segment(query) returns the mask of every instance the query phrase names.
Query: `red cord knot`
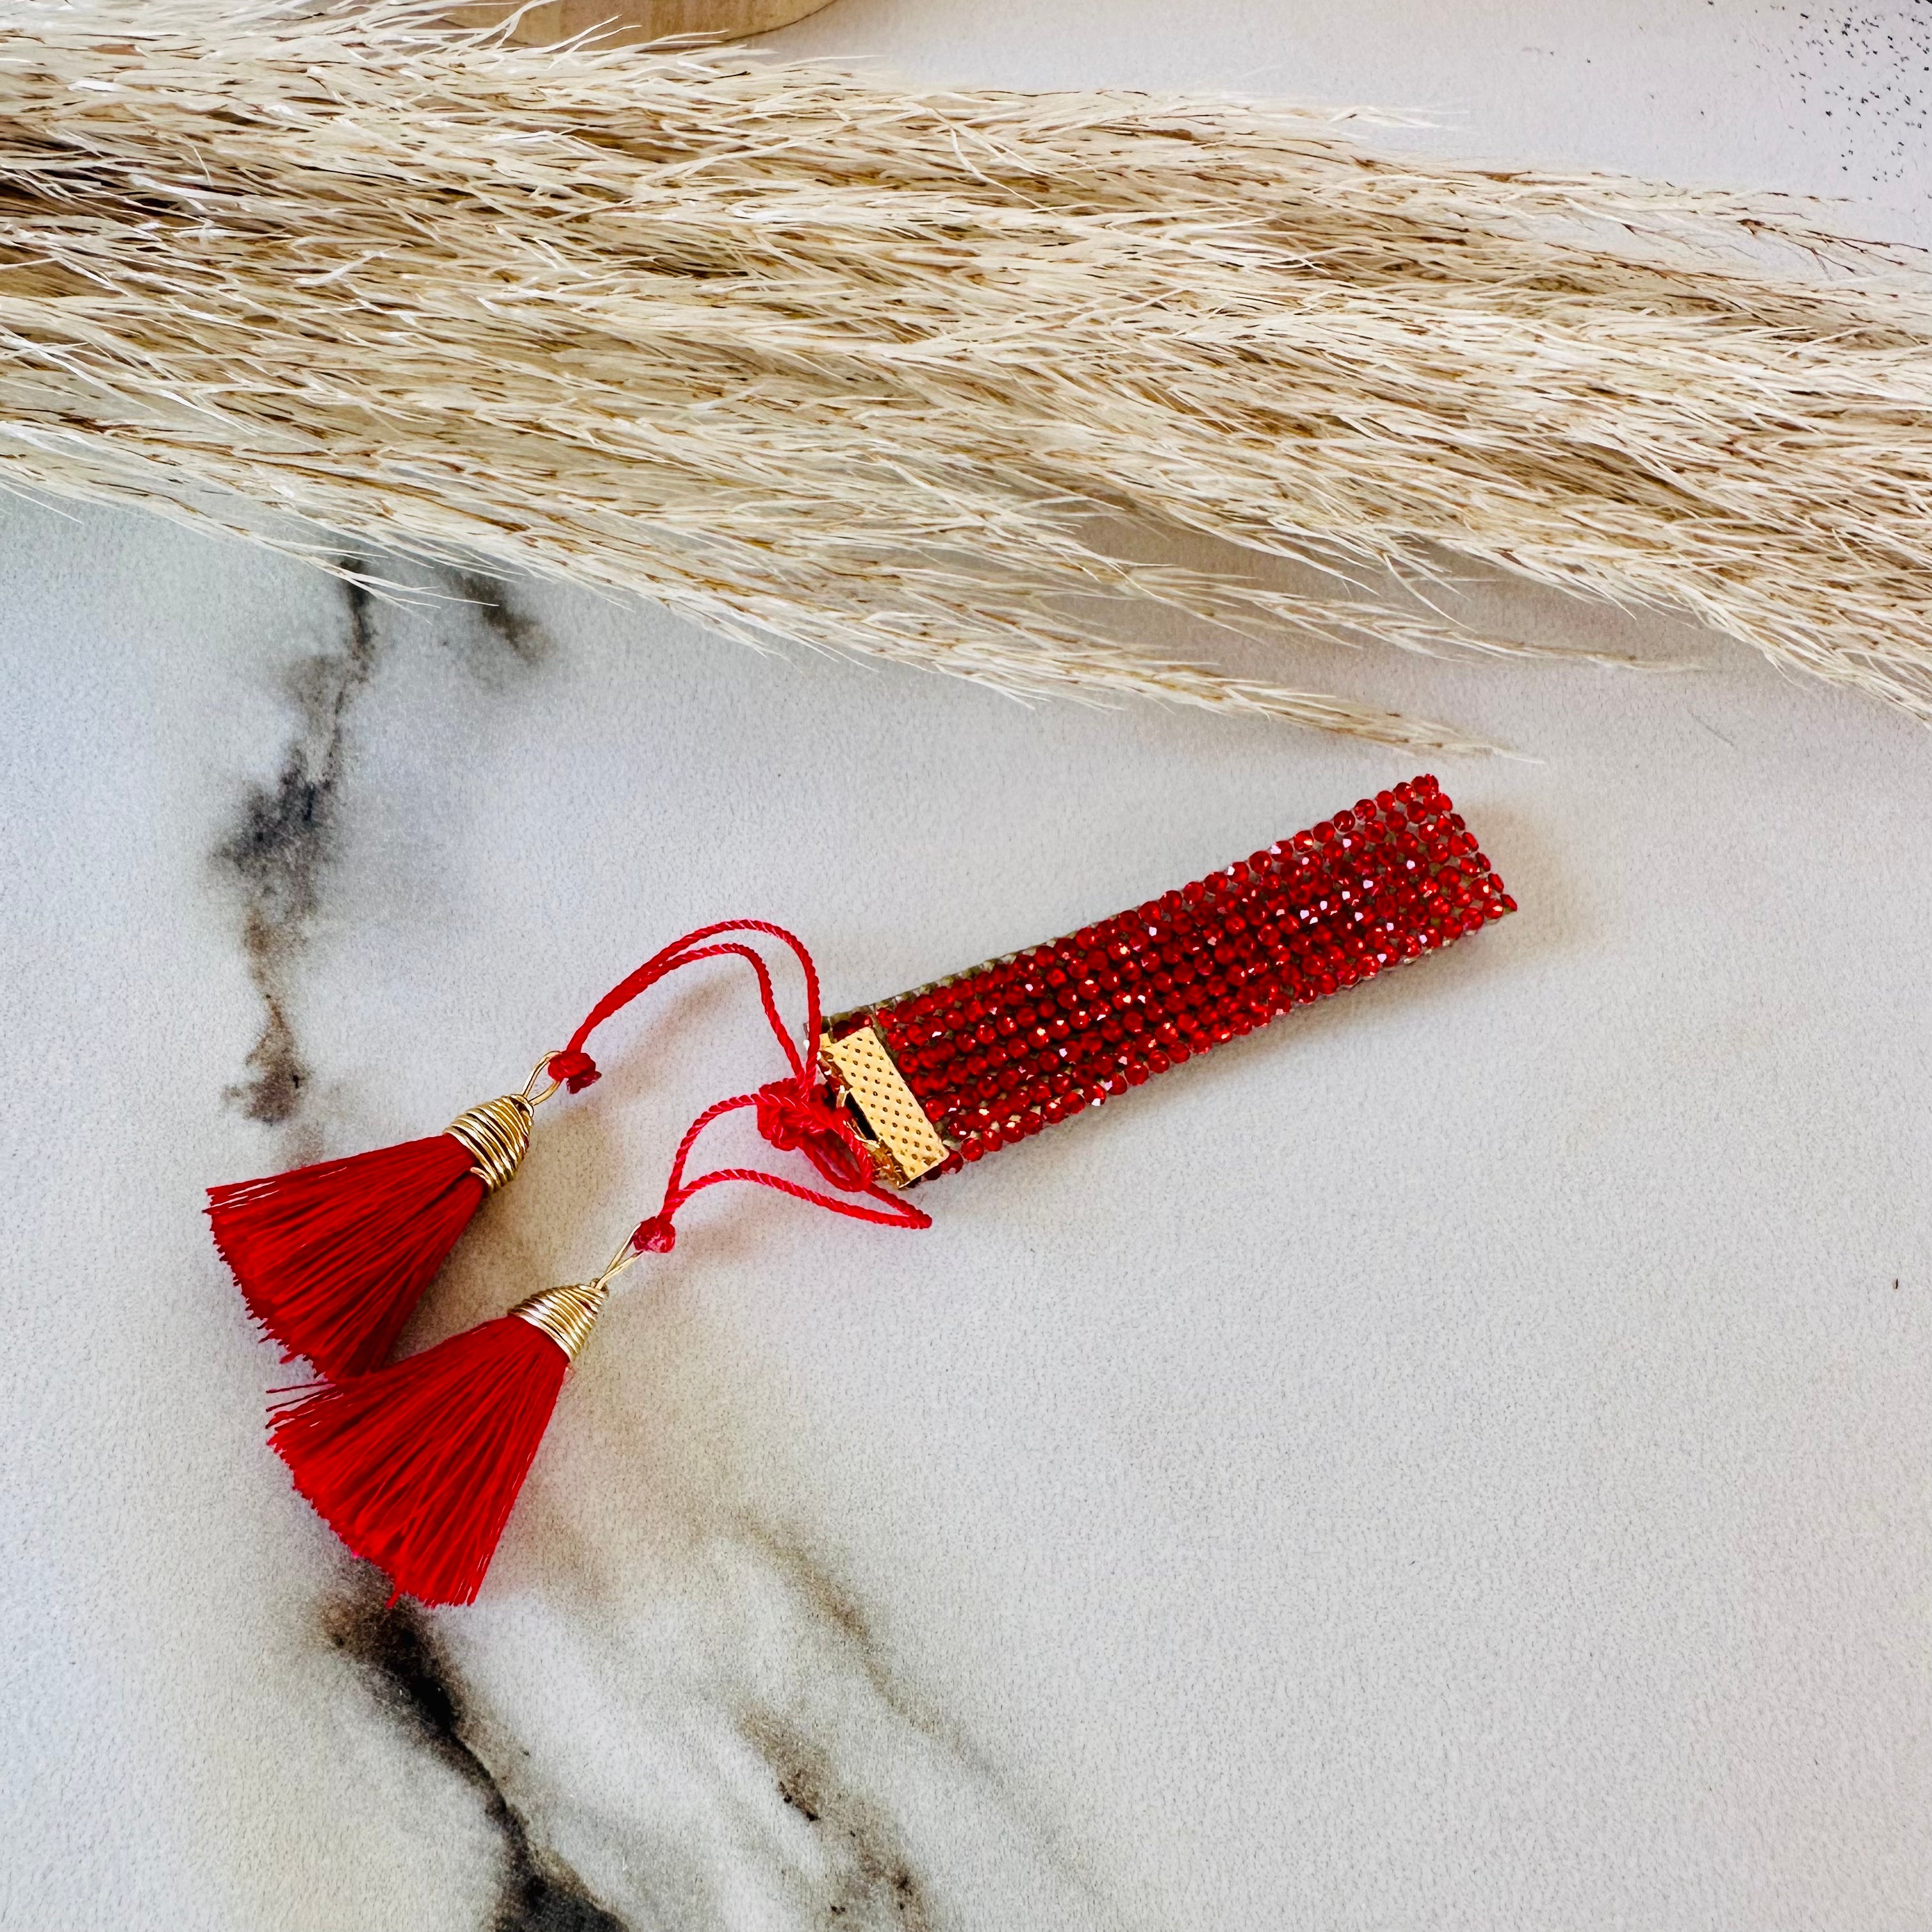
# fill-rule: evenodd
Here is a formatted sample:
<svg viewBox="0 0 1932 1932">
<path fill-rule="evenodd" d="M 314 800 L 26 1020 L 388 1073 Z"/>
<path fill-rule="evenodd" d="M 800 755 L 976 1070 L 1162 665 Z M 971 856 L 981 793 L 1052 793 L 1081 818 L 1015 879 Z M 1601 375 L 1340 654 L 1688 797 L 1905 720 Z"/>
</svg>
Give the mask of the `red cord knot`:
<svg viewBox="0 0 1932 1932">
<path fill-rule="evenodd" d="M 668 1216 L 661 1214 L 645 1219 L 632 1233 L 630 1246 L 637 1252 L 666 1254 L 672 1251 L 676 1241 L 676 1231 Z"/>
<path fill-rule="evenodd" d="M 820 1100 L 812 1090 L 808 1078 L 787 1078 L 771 1082 L 758 1092 L 755 1119 L 759 1133 L 770 1144 L 782 1151 L 800 1150 L 824 1179 L 848 1192 L 868 1190 L 876 1180 L 876 1169 L 868 1148 L 851 1120 Z"/>
<path fill-rule="evenodd" d="M 602 1077 L 600 1071 L 590 1056 L 580 1050 L 567 1049 L 552 1055 L 546 1066 L 550 1078 L 566 1086 L 572 1093 L 579 1093 Z"/>
</svg>

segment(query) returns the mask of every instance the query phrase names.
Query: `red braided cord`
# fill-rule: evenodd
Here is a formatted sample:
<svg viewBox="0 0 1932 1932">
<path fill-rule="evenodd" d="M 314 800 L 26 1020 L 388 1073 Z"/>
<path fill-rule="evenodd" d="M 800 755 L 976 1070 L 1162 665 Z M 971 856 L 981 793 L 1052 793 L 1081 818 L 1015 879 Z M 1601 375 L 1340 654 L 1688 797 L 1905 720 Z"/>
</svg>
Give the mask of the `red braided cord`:
<svg viewBox="0 0 1932 1932">
<path fill-rule="evenodd" d="M 675 1241 L 674 1216 L 686 1202 L 704 1189 L 724 1181 L 742 1181 L 761 1185 L 857 1220 L 916 1229 L 931 1226 L 931 1217 L 911 1204 L 897 1198 L 874 1182 L 854 1190 L 884 1204 L 884 1210 L 843 1200 L 759 1168 L 734 1168 L 712 1170 L 686 1182 L 684 1169 L 698 1139 L 711 1124 L 728 1113 L 748 1107 L 759 1108 L 762 1094 L 753 1092 L 714 1102 L 692 1122 L 675 1151 L 661 1208 L 634 1230 L 630 1244 L 636 1252 L 668 1252 Z M 812 1105 L 837 1127 L 844 1126 L 815 1102 Z"/>
<path fill-rule="evenodd" d="M 810 952 L 797 938 L 783 928 L 762 921 L 736 920 L 717 922 L 682 936 L 646 961 L 597 1002 L 566 1045 L 549 1063 L 550 1074 L 578 1091 L 599 1077 L 594 1062 L 583 1049 L 590 1034 L 613 1015 L 668 974 L 703 958 L 733 953 L 751 962 L 758 980 L 761 1004 L 771 1030 L 784 1052 L 796 1078 L 806 1078 L 808 1063 L 802 1059 L 778 1012 L 770 974 L 762 958 L 748 946 L 730 944 L 705 947 L 701 943 L 723 933 L 754 932 L 776 939 L 790 949 L 802 967 L 806 991 L 808 1052 L 815 1050 L 822 1020 L 818 976 Z"/>
<path fill-rule="evenodd" d="M 766 1021 L 796 1073 L 802 1074 L 804 1067 L 779 1012 L 770 970 L 761 956 L 749 946 L 734 941 L 681 951 L 653 974 L 651 980 L 637 987 L 630 997 L 634 998 L 656 981 L 675 971 L 707 958 L 733 956 L 743 958 L 751 965 L 756 979 L 761 1004 Z M 578 1036 L 580 1040 L 586 1035 L 592 1022 L 586 1022 Z M 567 1047 L 557 1058 L 580 1050 Z"/>
<path fill-rule="evenodd" d="M 705 958 L 736 955 L 752 964 L 766 1023 L 787 1058 L 790 1075 L 758 1090 L 716 1102 L 693 1120 L 675 1152 L 661 1207 L 634 1230 L 630 1246 L 637 1252 L 668 1252 L 675 1242 L 674 1216 L 695 1193 L 723 1181 L 758 1184 L 856 1220 L 914 1229 L 931 1226 L 930 1216 L 883 1189 L 872 1176 L 870 1155 L 854 1126 L 812 1090 L 816 1046 L 822 1028 L 820 984 L 814 962 L 801 940 L 783 928 L 762 921 L 734 920 L 702 927 L 662 949 L 598 1000 L 568 1043 L 548 1064 L 550 1074 L 578 1091 L 600 1076 L 584 1042 L 603 1022 L 668 975 Z M 782 1150 L 798 1150 L 833 1185 L 882 1204 L 868 1208 L 758 1168 L 722 1168 L 686 1180 L 685 1171 L 698 1139 L 713 1120 L 748 1106 L 756 1110 L 760 1136 Z M 807 1008 L 802 1053 L 783 1022 L 767 964 L 754 948 L 734 940 L 704 944 L 727 933 L 755 933 L 776 939 L 791 950 L 803 972 Z"/>
</svg>

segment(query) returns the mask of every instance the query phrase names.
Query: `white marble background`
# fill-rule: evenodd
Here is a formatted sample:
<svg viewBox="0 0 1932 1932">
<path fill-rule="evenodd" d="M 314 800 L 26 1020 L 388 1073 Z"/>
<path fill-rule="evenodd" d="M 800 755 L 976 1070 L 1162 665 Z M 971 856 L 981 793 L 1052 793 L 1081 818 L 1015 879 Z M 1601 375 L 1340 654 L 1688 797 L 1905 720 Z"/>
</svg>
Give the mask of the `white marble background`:
<svg viewBox="0 0 1932 1932">
<path fill-rule="evenodd" d="M 260 1442 L 262 1393 L 279 1378 L 204 1240 L 202 1185 L 421 1132 L 520 1077 L 608 980 L 674 931 L 728 911 L 776 917 L 815 941 L 836 1000 L 886 992 L 1170 886 L 1406 773 L 1380 751 L 1150 709 L 1039 708 L 881 668 L 755 656 L 640 610 L 548 590 L 412 616 L 272 558 L 124 517 L 0 510 L 5 1305 L 0 1923 L 8 1928 L 1178 1932 L 1418 1927 L 1922 1932 L 1932 1913 L 1932 740 L 1902 720 L 1701 640 L 1498 590 L 1515 625 L 1701 653 L 1706 668 L 1668 677 L 1326 658 L 1334 683 L 1486 729 L 1536 758 L 1442 766 L 1524 910 L 1454 954 L 1286 1023 L 932 1191 L 938 1227 L 914 1239 L 716 1195 L 604 1323 L 567 1396 L 482 1603 L 431 1618 L 389 1610 L 294 1497 Z M 1932 15 L 1923 4 L 1237 0 L 846 0 L 783 42 L 962 80 L 1215 84 L 1436 108 L 1455 150 L 1846 194 L 1852 219 L 1924 239 Z M 485 1211 L 417 1324 L 428 1340 L 596 1264 L 652 1195 L 682 1121 L 762 1054 L 742 986 L 723 976 L 658 1000 L 602 1086 L 545 1120 L 523 1178 Z M 879 848 L 881 798 L 909 836 Z"/>
</svg>

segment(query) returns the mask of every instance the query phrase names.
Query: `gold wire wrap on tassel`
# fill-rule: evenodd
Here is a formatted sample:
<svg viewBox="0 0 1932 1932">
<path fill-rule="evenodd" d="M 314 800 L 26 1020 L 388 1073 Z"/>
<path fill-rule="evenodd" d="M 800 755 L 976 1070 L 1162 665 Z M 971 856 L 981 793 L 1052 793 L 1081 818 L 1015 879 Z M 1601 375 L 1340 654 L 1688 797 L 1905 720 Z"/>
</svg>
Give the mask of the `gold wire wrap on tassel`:
<svg viewBox="0 0 1932 1932">
<path fill-rule="evenodd" d="M 526 1298 L 509 1310 L 510 1314 L 539 1329 L 556 1343 L 569 1361 L 574 1361 L 593 1328 L 608 1291 L 606 1282 L 601 1280 L 592 1282 L 550 1288 Z"/>
<path fill-rule="evenodd" d="M 445 1131 L 476 1156 L 476 1165 L 471 1169 L 492 1193 L 513 1177 L 529 1144 L 533 1115 L 532 1102 L 519 1094 L 492 1099 L 465 1111 L 451 1122 Z"/>
</svg>

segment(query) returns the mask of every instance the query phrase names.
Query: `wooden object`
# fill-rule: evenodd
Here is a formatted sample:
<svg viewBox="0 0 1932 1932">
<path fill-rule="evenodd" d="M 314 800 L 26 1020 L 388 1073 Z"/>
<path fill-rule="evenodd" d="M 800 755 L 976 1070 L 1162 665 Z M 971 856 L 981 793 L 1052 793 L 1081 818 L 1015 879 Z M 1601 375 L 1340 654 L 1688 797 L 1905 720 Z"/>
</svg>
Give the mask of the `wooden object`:
<svg viewBox="0 0 1932 1932">
<path fill-rule="evenodd" d="M 524 13 L 512 37 L 524 44 L 546 44 L 601 28 L 600 40 L 617 44 L 639 44 L 675 35 L 706 34 L 732 39 L 775 29 L 820 10 L 830 0 L 548 0 Z M 504 18 L 512 9 L 502 3 L 463 8 L 455 16 L 467 25 L 491 24 Z"/>
</svg>

